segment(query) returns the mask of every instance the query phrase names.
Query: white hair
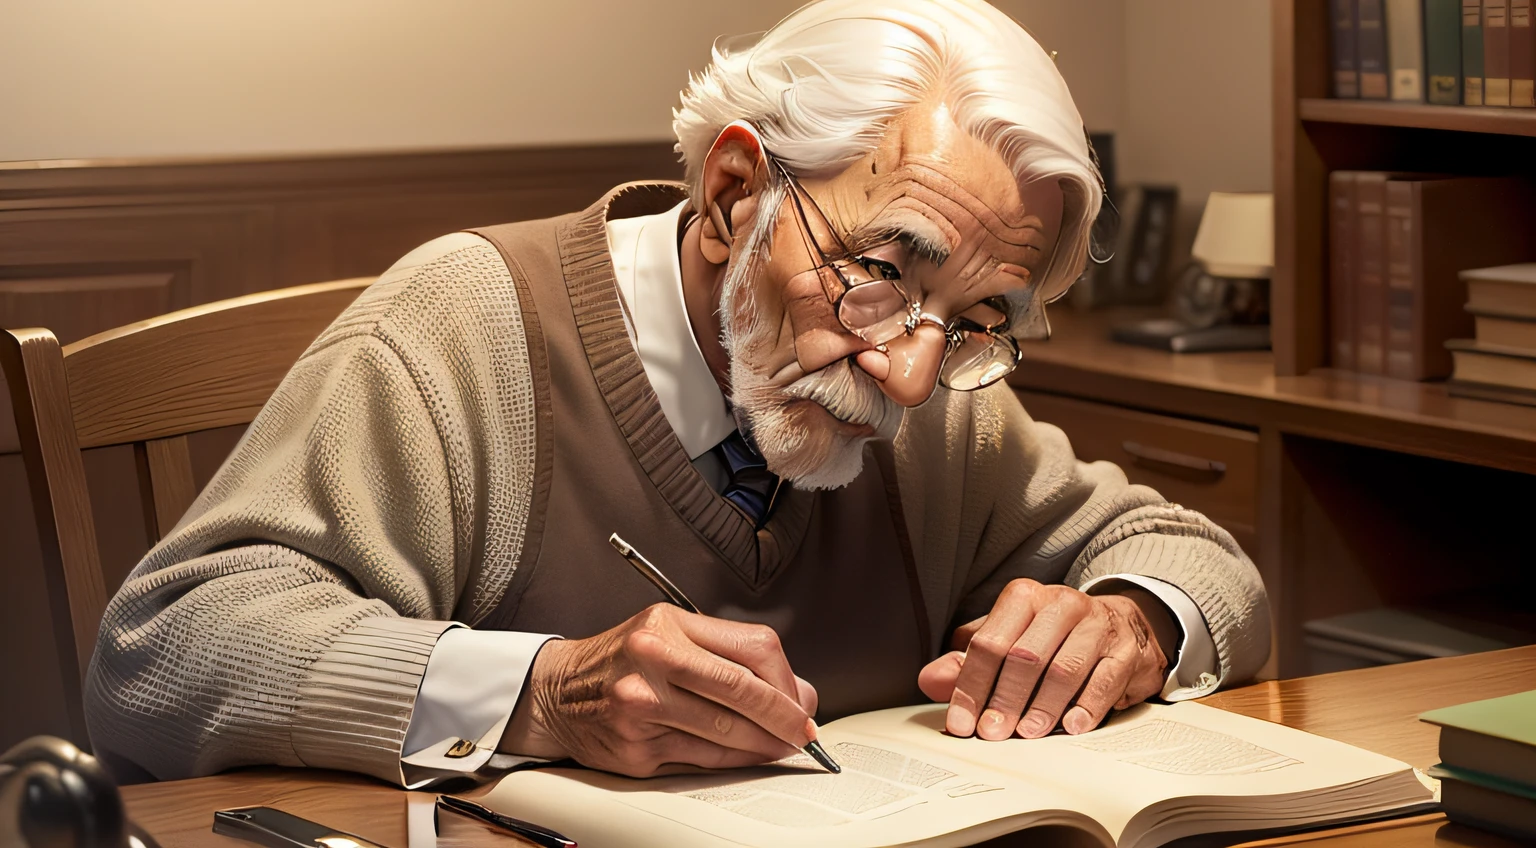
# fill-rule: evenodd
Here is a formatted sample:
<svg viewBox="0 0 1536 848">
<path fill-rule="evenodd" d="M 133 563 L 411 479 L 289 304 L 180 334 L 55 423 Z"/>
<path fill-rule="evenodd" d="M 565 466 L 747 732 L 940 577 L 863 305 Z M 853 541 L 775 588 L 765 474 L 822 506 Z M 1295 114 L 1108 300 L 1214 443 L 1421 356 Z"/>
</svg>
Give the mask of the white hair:
<svg viewBox="0 0 1536 848">
<path fill-rule="evenodd" d="M 752 43 L 715 44 L 711 65 L 692 78 L 674 114 L 673 130 L 694 198 L 702 198 L 702 165 L 721 130 L 733 120 L 747 120 L 757 128 L 769 152 L 799 176 L 832 176 L 876 148 L 889 120 L 932 94 L 942 98 L 961 127 L 999 153 L 1022 186 L 1041 179 L 1057 179 L 1064 199 L 1062 229 L 1050 265 L 1035 290 L 1060 294 L 1083 272 L 1092 226 L 1102 198 L 1080 115 L 1052 58 L 1020 24 L 981 0 L 820 0 L 800 8 Z"/>
</svg>

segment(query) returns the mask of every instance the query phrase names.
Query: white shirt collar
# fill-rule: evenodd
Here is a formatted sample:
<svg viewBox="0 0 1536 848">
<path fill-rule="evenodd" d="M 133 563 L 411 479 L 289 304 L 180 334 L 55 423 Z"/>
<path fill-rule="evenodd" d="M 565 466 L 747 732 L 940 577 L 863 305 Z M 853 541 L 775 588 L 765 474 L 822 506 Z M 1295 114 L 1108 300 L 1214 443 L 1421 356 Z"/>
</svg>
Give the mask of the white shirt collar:
<svg viewBox="0 0 1536 848">
<path fill-rule="evenodd" d="M 737 428 L 694 336 L 684 303 L 677 236 L 679 220 L 688 207 L 687 201 L 668 211 L 652 215 L 609 220 L 605 226 L 619 290 L 626 307 L 626 327 L 666 418 L 691 460 L 705 454 Z"/>
</svg>

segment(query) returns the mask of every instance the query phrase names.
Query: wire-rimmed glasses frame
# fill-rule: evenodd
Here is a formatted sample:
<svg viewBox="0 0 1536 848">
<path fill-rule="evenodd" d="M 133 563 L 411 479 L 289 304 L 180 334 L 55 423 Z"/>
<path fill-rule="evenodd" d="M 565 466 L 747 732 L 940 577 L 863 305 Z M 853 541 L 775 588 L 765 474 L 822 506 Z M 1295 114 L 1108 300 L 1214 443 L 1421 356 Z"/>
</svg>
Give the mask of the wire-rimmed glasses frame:
<svg viewBox="0 0 1536 848">
<path fill-rule="evenodd" d="M 904 289 L 899 270 L 889 262 L 853 253 L 847 247 L 817 203 L 782 163 L 774 162 L 785 180 L 808 254 L 818 263 L 813 267 L 840 323 L 850 332 L 878 348 L 903 335 L 912 335 L 921 324 L 932 323 L 945 334 L 946 350 L 939 371 L 939 383 L 952 390 L 973 391 L 994 384 L 1013 371 L 1023 357 L 1016 340 L 1004 332 L 1008 328 L 1007 303 L 1000 297 L 983 301 L 1005 316 L 1001 321 L 989 325 L 961 316 L 946 321 L 922 310 L 922 304 Z M 812 228 L 804 205 L 809 203 L 833 240 L 841 259 L 833 259 L 823 247 Z M 850 279 L 850 271 L 865 279 Z"/>
</svg>

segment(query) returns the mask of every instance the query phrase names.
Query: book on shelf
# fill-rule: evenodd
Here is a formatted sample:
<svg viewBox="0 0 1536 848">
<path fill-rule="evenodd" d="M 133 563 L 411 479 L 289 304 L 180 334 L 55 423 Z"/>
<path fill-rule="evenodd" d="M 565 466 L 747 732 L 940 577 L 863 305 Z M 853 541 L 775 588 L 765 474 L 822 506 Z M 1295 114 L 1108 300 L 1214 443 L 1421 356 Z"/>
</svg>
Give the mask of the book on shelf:
<svg viewBox="0 0 1536 848">
<path fill-rule="evenodd" d="M 1536 35 L 1533 35 L 1532 0 L 1508 0 L 1509 6 L 1510 80 L 1510 106 L 1530 108 L 1536 105 Z"/>
<path fill-rule="evenodd" d="M 1461 54 L 1463 85 L 1463 105 L 1484 106 L 1483 84 L 1484 59 L 1481 8 L 1482 0 L 1461 0 Z"/>
<path fill-rule="evenodd" d="M 1359 75 L 1360 97 L 1367 99 L 1388 99 L 1390 93 L 1387 36 L 1384 9 L 1384 0 L 1358 0 L 1355 35 Z"/>
<path fill-rule="evenodd" d="M 497 812 L 535 821 L 585 845 L 694 846 L 836 846 L 842 848 L 967 845 L 1025 830 L 1049 826 L 1057 837 L 1075 830 L 1074 844 L 1150 848 L 1187 836 L 1238 830 L 1290 829 L 1351 821 L 1429 807 L 1433 795 L 1405 763 L 1297 730 L 1186 701 L 1170 705 L 1144 704 L 1122 711 L 1091 733 L 993 742 L 944 734 L 944 704 L 906 707 L 850 716 L 822 726 L 819 739 L 844 769 L 840 775 L 827 774 L 802 754 L 770 766 L 636 780 L 584 769 L 544 768 L 513 772 L 476 801 Z"/>
<path fill-rule="evenodd" d="M 1461 84 L 1462 57 L 1461 52 L 1461 0 L 1424 0 L 1423 13 L 1424 55 L 1427 102 L 1440 105 L 1459 105 L 1462 99 Z"/>
<path fill-rule="evenodd" d="M 1470 339 L 1453 339 L 1445 342 L 1453 357 L 1454 369 L 1448 388 L 1452 395 L 1498 400 L 1536 406 L 1536 355 L 1519 349 L 1494 346 Z"/>
<path fill-rule="evenodd" d="M 1429 711 L 1420 716 L 1421 720 L 1440 726 L 1439 753 L 1442 763 L 1431 770 L 1431 775 L 1441 780 L 1443 808 L 1451 820 L 1498 831 L 1524 839 L 1536 839 L 1536 690 Z"/>
<path fill-rule="evenodd" d="M 1484 40 L 1484 106 L 1510 106 L 1510 44 L 1508 20 L 1509 0 L 1483 0 L 1483 16 L 1482 25 Z"/>
<path fill-rule="evenodd" d="M 1474 326 L 1473 336 L 1476 340 L 1495 346 L 1520 350 L 1536 355 L 1536 318 L 1510 315 L 1494 311 L 1472 309 L 1467 310 L 1473 316 Z"/>
<path fill-rule="evenodd" d="M 1356 175 L 1355 171 L 1335 171 L 1330 173 L 1329 194 L 1330 260 L 1329 293 L 1329 311 L 1330 363 L 1335 369 L 1355 370 L 1354 293 L 1355 220 L 1354 214 Z"/>
<path fill-rule="evenodd" d="M 1391 176 L 1385 181 L 1386 261 L 1383 313 L 1359 319 L 1381 322 L 1383 373 L 1394 378 L 1419 381 L 1442 379 L 1450 375 L 1452 363 L 1444 342 L 1471 334 L 1474 329 L 1472 316 L 1463 308 L 1467 295 L 1459 271 L 1531 258 L 1534 250 L 1528 222 L 1536 219 L 1536 191 L 1522 178 L 1414 177 Z"/>
<path fill-rule="evenodd" d="M 1386 182 L 1393 175 L 1386 172 L 1356 172 L 1353 196 L 1353 234 L 1354 256 L 1348 264 L 1352 271 L 1353 295 L 1353 335 L 1355 344 L 1354 369 L 1367 374 L 1385 374 L 1386 263 L 1387 259 Z"/>
<path fill-rule="evenodd" d="M 1425 31 L 1423 23 L 1421 0 L 1386 0 L 1385 12 L 1388 35 L 1388 56 L 1391 69 L 1391 99 L 1397 101 L 1422 102 L 1425 98 L 1424 91 Z"/>
<path fill-rule="evenodd" d="M 1331 50 L 1333 68 L 1332 93 L 1335 98 L 1351 99 L 1360 97 L 1355 32 L 1357 8 L 1356 0 L 1330 0 L 1330 11 L 1332 31 Z"/>
<path fill-rule="evenodd" d="M 1536 318 L 1536 263 L 1522 263 L 1493 267 L 1473 268 L 1460 272 L 1459 277 L 1466 284 L 1468 297 L 1466 307 L 1471 312 L 1495 313 L 1509 317 Z"/>
</svg>

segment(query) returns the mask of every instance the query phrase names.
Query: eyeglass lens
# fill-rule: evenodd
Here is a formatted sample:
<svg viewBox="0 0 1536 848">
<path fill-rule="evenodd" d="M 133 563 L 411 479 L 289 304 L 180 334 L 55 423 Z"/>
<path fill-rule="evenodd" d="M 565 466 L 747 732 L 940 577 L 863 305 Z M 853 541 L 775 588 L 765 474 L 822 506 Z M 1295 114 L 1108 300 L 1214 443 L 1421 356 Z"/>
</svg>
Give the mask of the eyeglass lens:
<svg viewBox="0 0 1536 848">
<path fill-rule="evenodd" d="M 803 234 L 820 263 L 817 270 L 826 286 L 826 271 L 835 273 L 844 288 L 839 298 L 829 287 L 828 295 L 837 305 L 838 318 L 845 328 L 870 344 L 883 345 L 909 332 L 907 320 L 914 303 L 897 281 L 885 275 L 879 264 L 855 258 L 836 261 L 830 260 L 811 227 L 801 200 L 802 196 L 824 223 L 843 253 L 848 253 L 815 201 L 781 164 L 781 171 L 790 185 L 790 192 Z M 985 331 L 958 331 L 959 343 L 947 346 L 938 381 L 951 390 L 970 391 L 994 384 L 1013 370 L 1019 358 L 1018 346 L 1008 338 Z"/>
</svg>

